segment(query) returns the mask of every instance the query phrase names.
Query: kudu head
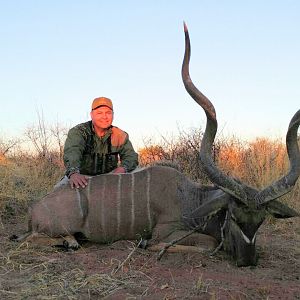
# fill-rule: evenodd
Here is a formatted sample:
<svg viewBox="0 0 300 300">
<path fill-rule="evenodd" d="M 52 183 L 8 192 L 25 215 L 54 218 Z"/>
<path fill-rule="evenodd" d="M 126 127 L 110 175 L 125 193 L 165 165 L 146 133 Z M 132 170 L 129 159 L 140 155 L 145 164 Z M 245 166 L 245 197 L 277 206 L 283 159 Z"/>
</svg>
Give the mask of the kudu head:
<svg viewBox="0 0 300 300">
<path fill-rule="evenodd" d="M 261 191 L 247 185 L 221 172 L 215 164 L 212 157 L 212 149 L 217 129 L 217 124 L 215 108 L 208 98 L 201 93 L 194 85 L 189 74 L 190 46 L 190 41 L 188 31 L 184 23 L 185 39 L 185 51 L 182 69 L 182 76 L 183 82 L 187 91 L 190 95 L 204 110 L 207 118 L 206 126 L 200 150 L 200 160 L 205 171 L 211 181 L 224 192 L 225 196 L 209 200 L 192 213 L 192 218 L 199 218 L 215 214 L 221 210 L 226 211 L 226 216 L 221 228 L 221 232 L 224 250 L 229 253 L 236 261 L 238 266 L 256 265 L 257 261 L 257 257 L 255 248 L 256 236 L 257 231 L 268 213 L 277 218 L 286 218 L 300 216 L 296 211 L 290 208 L 276 199 L 289 192 L 295 184 L 300 174 L 300 157 L 299 148 L 297 140 L 297 133 L 300 122 L 300 110 L 297 111 L 290 122 L 286 137 L 286 143 L 288 155 L 290 163 L 290 168 L 287 174 Z"/>
</svg>

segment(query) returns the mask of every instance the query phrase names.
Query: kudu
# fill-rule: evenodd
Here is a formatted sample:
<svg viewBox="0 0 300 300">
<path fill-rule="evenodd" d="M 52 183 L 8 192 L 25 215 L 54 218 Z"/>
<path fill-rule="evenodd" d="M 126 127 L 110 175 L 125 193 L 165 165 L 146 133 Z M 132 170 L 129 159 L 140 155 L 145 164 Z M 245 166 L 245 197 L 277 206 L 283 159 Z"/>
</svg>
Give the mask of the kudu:
<svg viewBox="0 0 300 300">
<path fill-rule="evenodd" d="M 207 124 L 201 147 L 200 158 L 209 177 L 216 187 L 206 187 L 191 181 L 184 175 L 174 168 L 163 166 L 153 166 L 138 170 L 128 174 L 109 174 L 90 177 L 87 188 L 73 190 L 67 185 L 62 186 L 52 192 L 36 203 L 30 211 L 29 232 L 16 240 L 20 241 L 26 238 L 33 238 L 41 233 L 53 238 L 62 237 L 68 246 L 77 247 L 77 241 L 71 236 L 77 233 L 81 233 L 88 239 L 95 242 L 106 243 L 122 239 L 150 238 L 149 249 L 158 249 L 165 244 L 179 239 L 177 250 L 197 251 L 199 245 L 205 249 L 213 249 L 216 245 L 216 241 L 235 258 L 239 266 L 256 264 L 255 243 L 257 231 L 268 212 L 277 217 L 289 217 L 298 216 L 297 212 L 276 200 L 274 200 L 289 191 L 295 183 L 300 173 L 300 157 L 297 142 L 297 131 L 300 120 L 300 110 L 292 119 L 287 135 L 287 144 L 291 167 L 289 174 L 261 192 L 221 173 L 215 165 L 211 157 L 211 150 L 217 128 L 217 123 L 214 108 L 207 98 L 198 91 L 190 80 L 188 68 L 189 64 L 190 46 L 188 33 L 185 26 L 186 49 L 182 69 L 183 81 L 187 90 L 191 95 L 205 110 L 207 117 Z"/>
<path fill-rule="evenodd" d="M 204 171 L 215 185 L 228 195 L 228 197 L 218 198 L 212 198 L 195 210 L 188 218 L 193 218 L 203 217 L 213 213 L 214 217 L 220 216 L 223 226 L 222 230 L 224 249 L 236 259 L 238 266 L 251 265 L 255 265 L 257 261 L 255 246 L 257 230 L 263 222 L 268 212 L 276 218 L 300 217 L 298 213 L 276 199 L 289 192 L 295 184 L 300 174 L 300 158 L 299 147 L 297 139 L 297 133 L 300 122 L 300 110 L 297 111 L 290 122 L 286 137 L 286 143 L 288 155 L 290 162 L 290 169 L 287 175 L 260 191 L 222 173 L 215 164 L 212 158 L 212 149 L 217 130 L 217 122 L 215 109 L 213 105 L 195 86 L 191 80 L 189 73 L 190 49 L 190 43 L 189 34 L 185 23 L 184 25 L 185 37 L 185 51 L 182 69 L 182 78 L 186 89 L 190 96 L 204 109 L 207 119 L 206 126 L 200 149 L 200 158 Z"/>
</svg>

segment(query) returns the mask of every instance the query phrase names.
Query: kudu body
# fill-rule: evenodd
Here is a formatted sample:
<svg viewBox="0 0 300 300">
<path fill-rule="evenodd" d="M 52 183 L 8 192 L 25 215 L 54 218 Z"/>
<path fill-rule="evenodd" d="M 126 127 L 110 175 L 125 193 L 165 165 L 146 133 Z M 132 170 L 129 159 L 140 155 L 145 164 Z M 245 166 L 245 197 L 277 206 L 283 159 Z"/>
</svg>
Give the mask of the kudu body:
<svg viewBox="0 0 300 300">
<path fill-rule="evenodd" d="M 297 212 L 276 200 L 290 190 L 294 185 L 300 173 L 300 157 L 297 139 L 297 132 L 300 121 L 300 110 L 295 114 L 290 123 L 286 140 L 291 167 L 289 173 L 278 181 L 261 191 L 248 186 L 224 174 L 216 167 L 211 156 L 211 151 L 217 129 L 216 113 L 212 104 L 193 84 L 189 75 L 190 42 L 186 26 L 185 35 L 186 47 L 182 70 L 182 78 L 187 91 L 204 110 L 207 117 L 207 124 L 201 146 L 200 159 L 207 174 L 216 187 L 204 187 L 191 181 L 176 169 L 162 166 L 154 166 L 142 169 L 129 174 L 112 175 L 114 174 L 101 175 L 90 178 L 88 185 L 85 189 L 72 190 L 68 185 L 62 186 L 46 196 L 31 208 L 29 227 L 29 233 L 18 239 L 43 233 L 51 237 L 64 237 L 72 245 L 77 245 L 74 239 L 66 238 L 78 233 L 82 233 L 91 241 L 105 243 L 123 239 L 151 238 L 150 245 L 154 245 L 161 242 L 169 242 L 177 239 L 186 236 L 189 230 L 197 228 L 198 232 L 193 233 L 178 243 L 185 245 L 201 245 L 211 250 L 215 245 L 215 239 L 235 258 L 238 266 L 255 265 L 257 261 L 255 246 L 257 231 L 268 213 L 276 217 L 285 218 L 299 216 Z"/>
<path fill-rule="evenodd" d="M 223 197 L 227 198 L 226 194 L 219 189 L 202 186 L 189 180 L 186 176 L 172 167 L 160 166 L 152 166 L 127 174 L 108 174 L 91 177 L 86 188 L 72 190 L 68 184 L 62 186 L 56 189 L 34 205 L 30 212 L 29 233 L 31 237 L 36 237 L 39 232 L 51 237 L 63 237 L 74 246 L 76 242 L 70 237 L 77 233 L 83 234 L 88 240 L 101 243 L 107 243 L 123 239 L 151 238 L 150 246 L 162 242 L 168 242 L 186 235 L 187 231 L 196 225 L 192 219 L 183 220 L 183 216 L 190 216 L 192 212 L 208 199 Z M 212 249 L 216 244 L 216 240 L 210 236 L 206 236 L 195 232 L 181 242 L 185 246 L 201 245 L 203 249 Z M 206 222 L 205 234 L 209 229 L 214 230 L 216 236 L 220 235 L 217 219 L 211 219 Z"/>
</svg>

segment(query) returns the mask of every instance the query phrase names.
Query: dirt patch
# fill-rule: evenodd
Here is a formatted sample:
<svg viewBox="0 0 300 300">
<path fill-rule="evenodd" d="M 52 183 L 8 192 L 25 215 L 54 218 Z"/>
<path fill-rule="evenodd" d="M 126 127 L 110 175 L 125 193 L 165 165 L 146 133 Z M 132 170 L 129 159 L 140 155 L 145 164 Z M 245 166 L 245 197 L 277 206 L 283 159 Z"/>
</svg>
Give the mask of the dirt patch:
<svg viewBox="0 0 300 300">
<path fill-rule="evenodd" d="M 26 224 L 24 220 L 10 220 L 10 222 L 0 223 L 0 299 L 97 299 L 101 298 L 110 299 L 153 299 L 300 299 L 300 220 L 296 219 L 286 220 L 262 226 L 258 237 L 257 248 L 260 257 L 258 267 L 250 267 L 238 268 L 223 252 L 219 252 L 213 257 L 200 254 L 165 254 L 160 262 L 155 259 L 158 254 L 138 249 L 127 259 L 135 248 L 135 243 L 128 241 L 122 241 L 109 245 L 98 245 L 87 243 L 80 249 L 74 252 L 64 252 L 57 249 L 39 247 L 25 243 L 19 244 L 9 241 L 8 237 L 13 233 L 18 233 L 26 230 Z"/>
</svg>

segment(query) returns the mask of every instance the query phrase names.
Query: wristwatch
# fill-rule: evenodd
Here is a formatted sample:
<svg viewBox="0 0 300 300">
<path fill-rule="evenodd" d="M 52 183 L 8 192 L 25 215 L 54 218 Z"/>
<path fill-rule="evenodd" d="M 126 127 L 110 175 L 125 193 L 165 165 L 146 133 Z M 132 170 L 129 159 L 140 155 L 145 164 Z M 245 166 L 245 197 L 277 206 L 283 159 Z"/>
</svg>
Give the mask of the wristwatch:
<svg viewBox="0 0 300 300">
<path fill-rule="evenodd" d="M 79 173 L 78 174 L 80 173 L 78 168 L 70 167 L 72 168 L 70 168 L 66 171 L 66 175 L 69 179 L 71 175 L 75 173 Z"/>
</svg>

